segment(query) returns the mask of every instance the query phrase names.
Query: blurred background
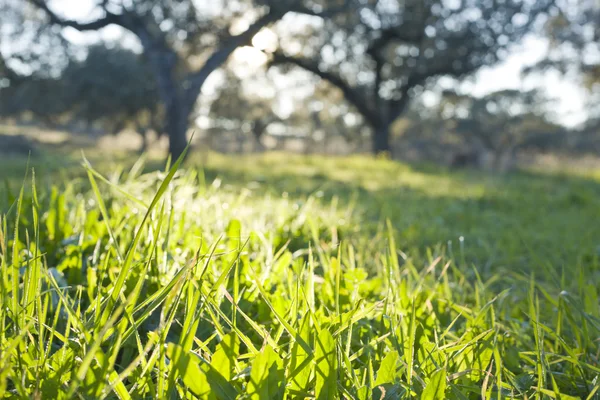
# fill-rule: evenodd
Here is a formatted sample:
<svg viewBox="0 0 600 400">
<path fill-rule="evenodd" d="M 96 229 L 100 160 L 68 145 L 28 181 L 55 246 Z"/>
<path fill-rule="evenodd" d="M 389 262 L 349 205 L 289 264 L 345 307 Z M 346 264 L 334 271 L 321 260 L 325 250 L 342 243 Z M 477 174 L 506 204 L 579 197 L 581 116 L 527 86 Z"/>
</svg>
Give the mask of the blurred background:
<svg viewBox="0 0 600 400">
<path fill-rule="evenodd" d="M 549 163 L 595 165 L 600 149 L 600 1 L 591 0 L 0 0 L 0 158 L 89 146 L 117 152 L 155 152 L 176 157 L 182 152 L 193 132 L 193 152 L 256 153 L 276 150 L 303 153 L 341 154 L 362 153 L 385 154 L 401 161 L 505 172 L 525 165 Z"/>
</svg>

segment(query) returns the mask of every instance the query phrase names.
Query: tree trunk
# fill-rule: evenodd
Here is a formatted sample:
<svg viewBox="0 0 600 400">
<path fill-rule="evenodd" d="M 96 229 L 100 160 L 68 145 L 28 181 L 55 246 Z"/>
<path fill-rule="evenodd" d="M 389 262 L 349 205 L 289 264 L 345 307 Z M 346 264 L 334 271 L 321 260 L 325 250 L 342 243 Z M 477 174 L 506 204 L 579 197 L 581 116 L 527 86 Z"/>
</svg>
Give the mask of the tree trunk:
<svg viewBox="0 0 600 400">
<path fill-rule="evenodd" d="M 169 47 L 164 37 L 154 38 L 144 23 L 140 23 L 137 19 L 128 20 L 126 28 L 132 31 L 139 39 L 152 67 L 157 82 L 161 100 L 165 108 L 165 132 L 169 137 L 169 152 L 173 160 L 177 159 L 183 152 L 187 145 L 187 132 L 189 119 L 204 83 L 209 76 L 226 62 L 229 57 L 238 47 L 250 44 L 253 37 L 265 26 L 282 18 L 288 11 L 290 7 L 272 7 L 269 13 L 265 14 L 252 24 L 243 33 L 233 36 L 217 48 L 209 57 L 200 69 L 181 78 L 176 78 L 175 70 L 179 57 L 176 51 Z"/>
<path fill-rule="evenodd" d="M 173 163 L 183 153 L 188 143 L 187 135 L 189 119 L 188 107 L 179 101 L 173 101 L 166 110 L 165 121 L 165 131 L 169 138 L 169 152 Z"/>
<path fill-rule="evenodd" d="M 169 153 L 173 162 L 178 159 L 185 149 L 187 145 L 187 134 L 189 118 L 197 97 L 188 96 L 175 76 L 175 69 L 177 62 L 177 55 L 172 51 L 162 46 L 155 46 L 154 43 L 142 35 L 138 35 L 142 41 L 157 81 L 158 91 L 164 110 L 164 126 L 163 130 L 167 135 L 169 139 Z"/>
<path fill-rule="evenodd" d="M 390 124 L 381 124 L 373 127 L 372 146 L 372 150 L 375 155 L 382 155 L 386 154 L 391 155 L 390 134 Z"/>
<path fill-rule="evenodd" d="M 137 133 L 141 136 L 142 142 L 141 146 L 139 150 L 139 153 L 144 153 L 148 151 L 149 146 L 148 133 L 148 129 L 145 128 L 138 125 L 137 129 Z"/>
</svg>

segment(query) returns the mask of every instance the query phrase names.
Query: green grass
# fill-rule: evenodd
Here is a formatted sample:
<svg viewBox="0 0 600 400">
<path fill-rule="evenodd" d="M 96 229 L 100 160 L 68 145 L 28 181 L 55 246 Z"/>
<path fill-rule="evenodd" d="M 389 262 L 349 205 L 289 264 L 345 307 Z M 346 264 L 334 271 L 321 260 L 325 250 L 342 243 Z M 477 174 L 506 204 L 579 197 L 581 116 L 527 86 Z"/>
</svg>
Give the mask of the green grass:
<svg viewBox="0 0 600 400">
<path fill-rule="evenodd" d="M 12 161 L 0 201 L 5 211 L 0 222 L 0 396 L 12 398 L 53 398 L 360 399 L 600 398 L 598 264 L 600 187 L 597 174 L 557 175 L 531 172 L 497 176 L 473 172 L 453 172 L 360 157 L 338 158 L 275 155 L 230 157 L 211 155 L 203 168 L 194 167 L 193 159 L 185 170 L 158 171 L 125 161 L 121 170 L 102 160 L 98 172 L 89 165 L 60 170 L 60 162 L 44 171 L 45 161 L 31 160 L 37 177 L 30 172 L 22 186 L 15 177 L 23 161 Z"/>
</svg>

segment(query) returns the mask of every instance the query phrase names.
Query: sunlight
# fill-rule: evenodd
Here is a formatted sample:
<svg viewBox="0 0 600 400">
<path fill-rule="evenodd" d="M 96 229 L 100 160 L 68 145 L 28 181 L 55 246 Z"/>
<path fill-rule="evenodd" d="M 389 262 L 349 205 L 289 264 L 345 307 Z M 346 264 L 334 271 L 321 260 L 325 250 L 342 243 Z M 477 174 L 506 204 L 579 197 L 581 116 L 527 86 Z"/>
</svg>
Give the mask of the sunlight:
<svg viewBox="0 0 600 400">
<path fill-rule="evenodd" d="M 235 69 L 237 74 L 241 77 L 251 75 L 266 64 L 268 60 L 268 55 L 264 52 L 271 52 L 276 50 L 278 45 L 277 36 L 270 28 L 265 28 L 255 34 L 251 41 L 251 45 L 237 48 L 232 55 L 233 60 L 237 67 Z"/>
<path fill-rule="evenodd" d="M 268 56 L 257 48 L 249 46 L 244 46 L 238 48 L 233 52 L 232 57 L 236 65 L 243 68 L 236 68 L 236 73 L 241 76 L 242 75 L 246 75 L 250 73 L 254 73 L 258 69 L 265 65 L 268 60 Z"/>
<path fill-rule="evenodd" d="M 252 39 L 252 46 L 259 50 L 263 51 L 272 52 L 276 50 L 278 46 L 278 38 L 276 34 L 272 30 L 268 28 L 264 28 L 257 33 Z"/>
</svg>

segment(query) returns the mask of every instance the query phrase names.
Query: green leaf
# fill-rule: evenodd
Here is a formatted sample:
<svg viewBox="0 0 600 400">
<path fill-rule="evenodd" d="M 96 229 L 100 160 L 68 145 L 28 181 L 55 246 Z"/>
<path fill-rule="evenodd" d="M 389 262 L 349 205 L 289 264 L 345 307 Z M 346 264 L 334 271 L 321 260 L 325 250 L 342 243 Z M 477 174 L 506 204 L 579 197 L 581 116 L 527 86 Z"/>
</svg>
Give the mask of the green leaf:
<svg viewBox="0 0 600 400">
<path fill-rule="evenodd" d="M 337 358 L 335 341 L 330 332 L 326 330 L 322 330 L 316 337 L 316 353 L 315 357 L 316 363 L 316 379 L 315 396 L 317 400 L 332 400 L 336 398 L 337 388 Z"/>
<path fill-rule="evenodd" d="M 446 369 L 443 368 L 433 373 L 430 380 L 422 394 L 421 399 L 424 400 L 432 400 L 441 399 L 445 398 L 445 392 L 447 384 L 447 378 L 446 380 L 447 373 Z"/>
<path fill-rule="evenodd" d="M 247 391 L 249 398 L 254 400 L 271 399 L 282 399 L 284 394 L 285 381 L 283 365 L 283 362 L 270 345 L 266 345 L 258 354 L 253 361 L 250 376 L 250 380 L 247 387 Z"/>
<path fill-rule="evenodd" d="M 217 346 L 211 360 L 211 364 L 226 380 L 231 381 L 236 364 L 237 358 L 239 354 L 240 338 L 233 332 L 224 336 L 221 342 Z"/>
<path fill-rule="evenodd" d="M 495 333 L 491 332 L 483 338 L 478 344 L 474 361 L 472 366 L 473 370 L 471 376 L 474 381 L 478 381 L 485 376 L 485 372 L 488 368 L 493 356 L 494 343 Z"/>
<path fill-rule="evenodd" d="M 235 219 L 230 221 L 226 229 L 226 233 L 228 241 L 228 248 L 233 251 L 238 249 L 241 244 L 241 223 L 239 220 Z"/>
<path fill-rule="evenodd" d="M 260 294 L 267 305 L 271 310 L 276 318 L 282 325 L 289 334 L 296 339 L 301 346 L 310 354 L 312 353 L 312 350 L 291 325 L 280 313 L 278 313 L 271 300 L 269 295 L 268 295 L 257 277 L 256 276 L 254 282 L 258 289 Z"/>
<path fill-rule="evenodd" d="M 112 286 L 109 300 L 104 311 L 102 320 L 103 324 L 108 318 L 108 315 L 113 314 L 118 299 L 125 284 L 125 282 L 130 273 L 133 263 L 135 252 L 144 232 L 144 227 L 146 223 L 150 218 L 152 212 L 160 200 L 168 189 L 170 183 L 187 153 L 188 148 L 187 146 L 162 182 L 145 213 L 130 245 L 115 284 Z"/>
<path fill-rule="evenodd" d="M 412 309 L 410 315 L 410 320 L 408 328 L 408 336 L 404 343 L 404 360 L 407 366 L 406 373 L 406 378 L 410 386 L 412 386 L 413 371 L 414 365 L 414 353 L 416 334 L 416 309 L 414 299 L 412 302 Z"/>
<path fill-rule="evenodd" d="M 553 391 L 551 391 L 547 389 L 540 388 L 539 391 L 546 396 L 553 399 L 568 400 L 579 400 L 582 398 L 559 393 L 557 393 Z"/>
<path fill-rule="evenodd" d="M 102 372 L 101 376 L 108 376 L 110 382 L 117 382 L 113 386 L 113 390 L 114 392 L 120 400 L 127 400 L 131 398 L 125 386 L 122 382 L 118 382 L 118 375 L 113 366 L 109 365 L 107 369 L 106 367 L 100 372 Z M 108 360 L 106 360 L 106 357 L 100 349 L 96 354 L 96 358 L 97 362 L 104 366 L 107 364 Z M 98 386 L 97 384 L 98 380 L 92 383 Z"/>
<path fill-rule="evenodd" d="M 440 351 L 435 344 L 429 341 L 423 341 L 420 345 L 417 353 L 417 357 L 421 374 L 428 376 L 433 374 L 437 370 L 443 366 L 445 361 L 445 357 L 443 351 Z"/>
<path fill-rule="evenodd" d="M 399 356 L 397 351 L 393 350 L 393 351 L 387 353 L 383 359 L 381 363 L 378 371 L 376 376 L 375 385 L 381 385 L 387 383 L 394 383 L 396 375 L 396 367 Z"/>
<path fill-rule="evenodd" d="M 238 394 L 233 385 L 226 380 L 217 370 L 193 352 L 184 352 L 182 347 L 174 343 L 169 343 L 167 347 L 167 356 L 171 359 L 172 366 L 175 370 L 176 376 L 181 378 L 186 388 L 196 396 L 202 399 L 235 399 Z"/>
<path fill-rule="evenodd" d="M 110 223 L 111 220 L 102 195 L 91 171 L 92 171 L 91 166 L 89 166 L 87 171 L 89 180 L 96 199 L 101 212 L 102 218 L 104 222 L 111 240 L 113 248 L 116 250 L 117 255 L 120 262 L 123 261 L 123 257 L 121 253 L 119 245 Z"/>
<path fill-rule="evenodd" d="M 290 376 L 289 374 L 288 380 L 291 382 L 290 389 L 300 391 L 307 391 L 311 370 L 310 356 L 304 349 L 297 340 L 295 340 L 291 352 L 291 363 L 289 369 Z M 311 343 L 310 314 L 306 313 L 304 316 L 300 324 L 299 334 L 302 340 L 306 343 Z"/>
</svg>

